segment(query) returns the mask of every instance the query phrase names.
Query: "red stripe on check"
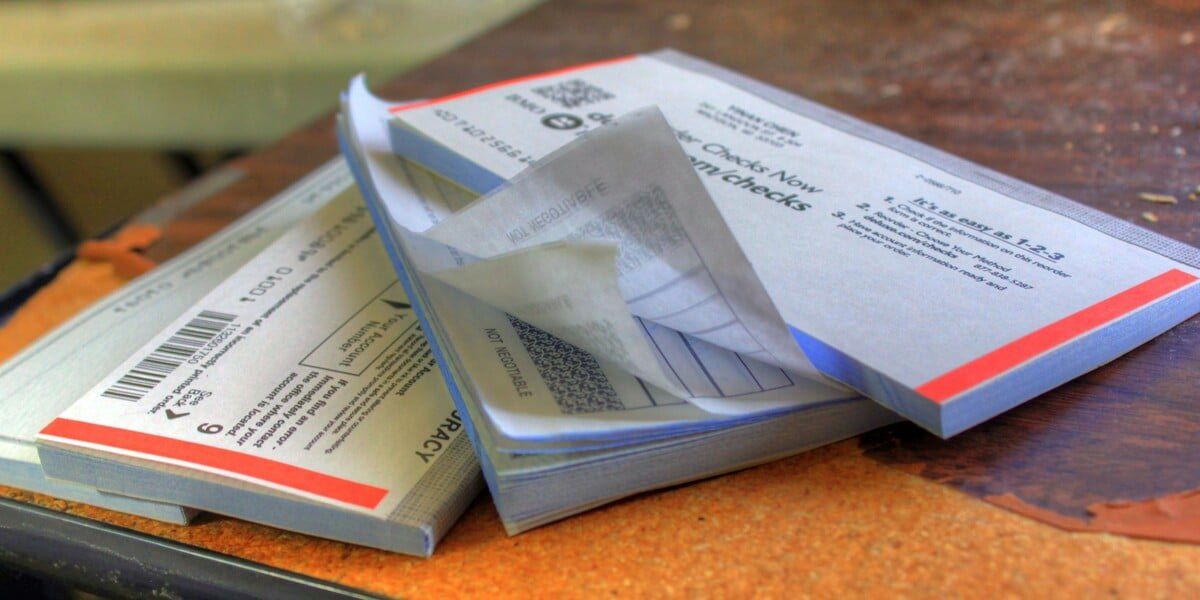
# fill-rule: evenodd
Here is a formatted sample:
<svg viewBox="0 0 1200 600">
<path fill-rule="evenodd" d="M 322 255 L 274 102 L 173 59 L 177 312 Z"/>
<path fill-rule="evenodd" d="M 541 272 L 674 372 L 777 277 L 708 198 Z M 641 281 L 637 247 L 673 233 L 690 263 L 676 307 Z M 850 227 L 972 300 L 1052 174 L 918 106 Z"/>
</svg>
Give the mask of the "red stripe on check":
<svg viewBox="0 0 1200 600">
<path fill-rule="evenodd" d="M 627 61 L 634 59 L 638 55 L 629 55 L 620 57 L 587 63 L 547 72 L 524 76 L 488 84 L 460 92 L 433 99 L 414 102 L 392 107 L 388 110 L 394 114 L 414 109 L 441 103 L 465 97 L 495 89 L 520 83 L 538 80 L 577 71 L 589 69 Z"/>
<path fill-rule="evenodd" d="M 1100 326 L 1115 320 L 1196 281 L 1197 277 L 1179 270 L 1173 269 L 1097 303 L 1018 339 L 929 381 L 915 389 L 918 393 L 939 404 L 1046 351 Z"/>
<path fill-rule="evenodd" d="M 386 489 L 368 485 L 248 454 L 160 436 L 62 418 L 57 418 L 42 430 L 42 434 L 64 438 L 196 464 L 257 479 L 373 510 L 388 493 Z"/>
</svg>

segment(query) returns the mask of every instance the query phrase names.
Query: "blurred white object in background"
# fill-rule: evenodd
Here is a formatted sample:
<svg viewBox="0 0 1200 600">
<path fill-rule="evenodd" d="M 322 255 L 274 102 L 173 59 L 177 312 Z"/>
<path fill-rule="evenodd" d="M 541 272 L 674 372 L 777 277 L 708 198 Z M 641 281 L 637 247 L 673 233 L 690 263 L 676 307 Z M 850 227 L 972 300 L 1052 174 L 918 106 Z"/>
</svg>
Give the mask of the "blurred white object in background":
<svg viewBox="0 0 1200 600">
<path fill-rule="evenodd" d="M 373 81 L 382 81 L 447 50 L 535 4 L 537 0 L 178 0 L 36 1 L 0 2 L 0 91 L 0 146 L 42 145 L 215 147 L 250 146 L 276 139 L 302 123 L 336 107 L 338 93 L 352 74 L 365 71 Z"/>
<path fill-rule="evenodd" d="M 363 72 L 379 83 L 448 50 L 538 3 L 534 0 L 0 0 L 0 212 L 6 217 L 0 228 L 7 252 L 0 253 L 0 291 L 82 237 L 93 236 L 220 161 L 229 152 L 268 143 L 336 107 L 338 95 L 352 75 Z"/>
</svg>

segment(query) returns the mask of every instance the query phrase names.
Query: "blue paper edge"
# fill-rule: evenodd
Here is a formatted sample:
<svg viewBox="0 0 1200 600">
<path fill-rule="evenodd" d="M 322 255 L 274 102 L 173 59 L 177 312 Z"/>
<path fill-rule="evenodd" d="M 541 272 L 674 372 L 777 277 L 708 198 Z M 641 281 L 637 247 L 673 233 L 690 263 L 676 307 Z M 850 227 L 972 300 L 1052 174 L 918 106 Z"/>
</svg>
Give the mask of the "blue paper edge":
<svg viewBox="0 0 1200 600">
<path fill-rule="evenodd" d="M 418 132 L 400 126 L 393 120 L 389 125 L 389 140 L 395 154 L 413 161 L 474 192 L 483 195 L 505 183 L 505 179 L 481 166 L 471 161 L 463 160 L 462 157 Z"/>
<path fill-rule="evenodd" d="M 1200 284 L 1193 283 L 1167 297 L 1155 301 L 1027 361 L 1016 367 L 942 403 L 935 402 L 921 395 L 914 389 L 890 378 L 794 327 L 790 327 L 794 337 L 818 369 L 893 410 L 901 413 L 928 430 L 942 437 L 950 437 L 1034 398 L 1116 359 L 1159 336 L 1200 311 Z"/>
</svg>

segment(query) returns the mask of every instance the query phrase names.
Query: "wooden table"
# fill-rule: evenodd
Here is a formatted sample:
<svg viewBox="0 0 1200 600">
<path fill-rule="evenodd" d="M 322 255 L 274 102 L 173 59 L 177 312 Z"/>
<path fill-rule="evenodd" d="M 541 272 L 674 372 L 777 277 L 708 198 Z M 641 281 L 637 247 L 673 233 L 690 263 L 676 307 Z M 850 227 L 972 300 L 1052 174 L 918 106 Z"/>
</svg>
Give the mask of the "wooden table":
<svg viewBox="0 0 1200 600">
<path fill-rule="evenodd" d="M 816 594 L 997 595 L 1001 594 L 1180 595 L 1200 592 L 1200 547 L 1100 533 L 1071 533 L 998 506 L 1075 528 L 1198 541 L 1200 470 L 1195 461 L 1200 443 L 1200 320 L 1193 319 L 1128 356 L 945 444 L 909 427 L 897 427 L 726 477 L 638 497 L 513 538 L 505 537 L 486 495 L 478 501 L 428 561 L 315 539 L 212 515 L 185 529 L 10 490 L 5 494 L 54 511 L 8 502 L 0 509 L 67 528 L 62 545 L 83 528 L 118 533 L 163 551 L 142 549 L 140 580 L 116 591 L 142 590 L 154 582 L 194 592 L 207 585 L 261 585 L 282 594 L 280 567 L 300 574 L 285 585 L 309 585 L 320 579 L 384 595 L 427 596 L 449 592 L 625 593 Z M 490 81 L 596 59 L 672 45 L 1190 243 L 1200 243 L 1200 203 L 1186 198 L 1200 180 L 1200 3 L 1177 0 L 1122 5 L 1036 1 L 1006 7 L 988 3 L 844 2 L 830 1 L 759 3 L 598 1 L 548 4 L 380 89 L 395 99 L 436 96 Z M 163 260 L 235 218 L 337 153 L 330 120 L 325 119 L 234 165 L 247 175 L 172 223 L 149 256 Z M 254 562 L 235 573 L 259 573 L 265 579 L 217 581 L 222 559 L 211 551 Z M 1138 198 L 1142 192 L 1175 195 L 1178 205 L 1151 204 Z M 1144 500 L 1131 505 L 1143 520 L 1108 505 L 1117 500 Z"/>
</svg>

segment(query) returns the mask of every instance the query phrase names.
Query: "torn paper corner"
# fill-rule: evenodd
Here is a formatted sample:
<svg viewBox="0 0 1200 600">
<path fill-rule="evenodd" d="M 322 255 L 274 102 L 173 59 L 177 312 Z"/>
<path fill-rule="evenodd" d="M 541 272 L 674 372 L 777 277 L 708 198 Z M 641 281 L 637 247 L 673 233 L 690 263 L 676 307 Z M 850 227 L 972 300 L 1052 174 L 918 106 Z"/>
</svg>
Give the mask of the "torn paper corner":
<svg viewBox="0 0 1200 600">
<path fill-rule="evenodd" d="M 1011 493 L 984 497 L 985 501 L 1023 515 L 1069 531 L 1090 532 L 1106 532 L 1141 538 L 1177 542 L 1200 543 L 1200 490 L 1190 490 L 1137 501 L 1095 503 L 1087 508 L 1092 518 L 1086 519 L 1076 518 L 1034 505 Z"/>
</svg>

